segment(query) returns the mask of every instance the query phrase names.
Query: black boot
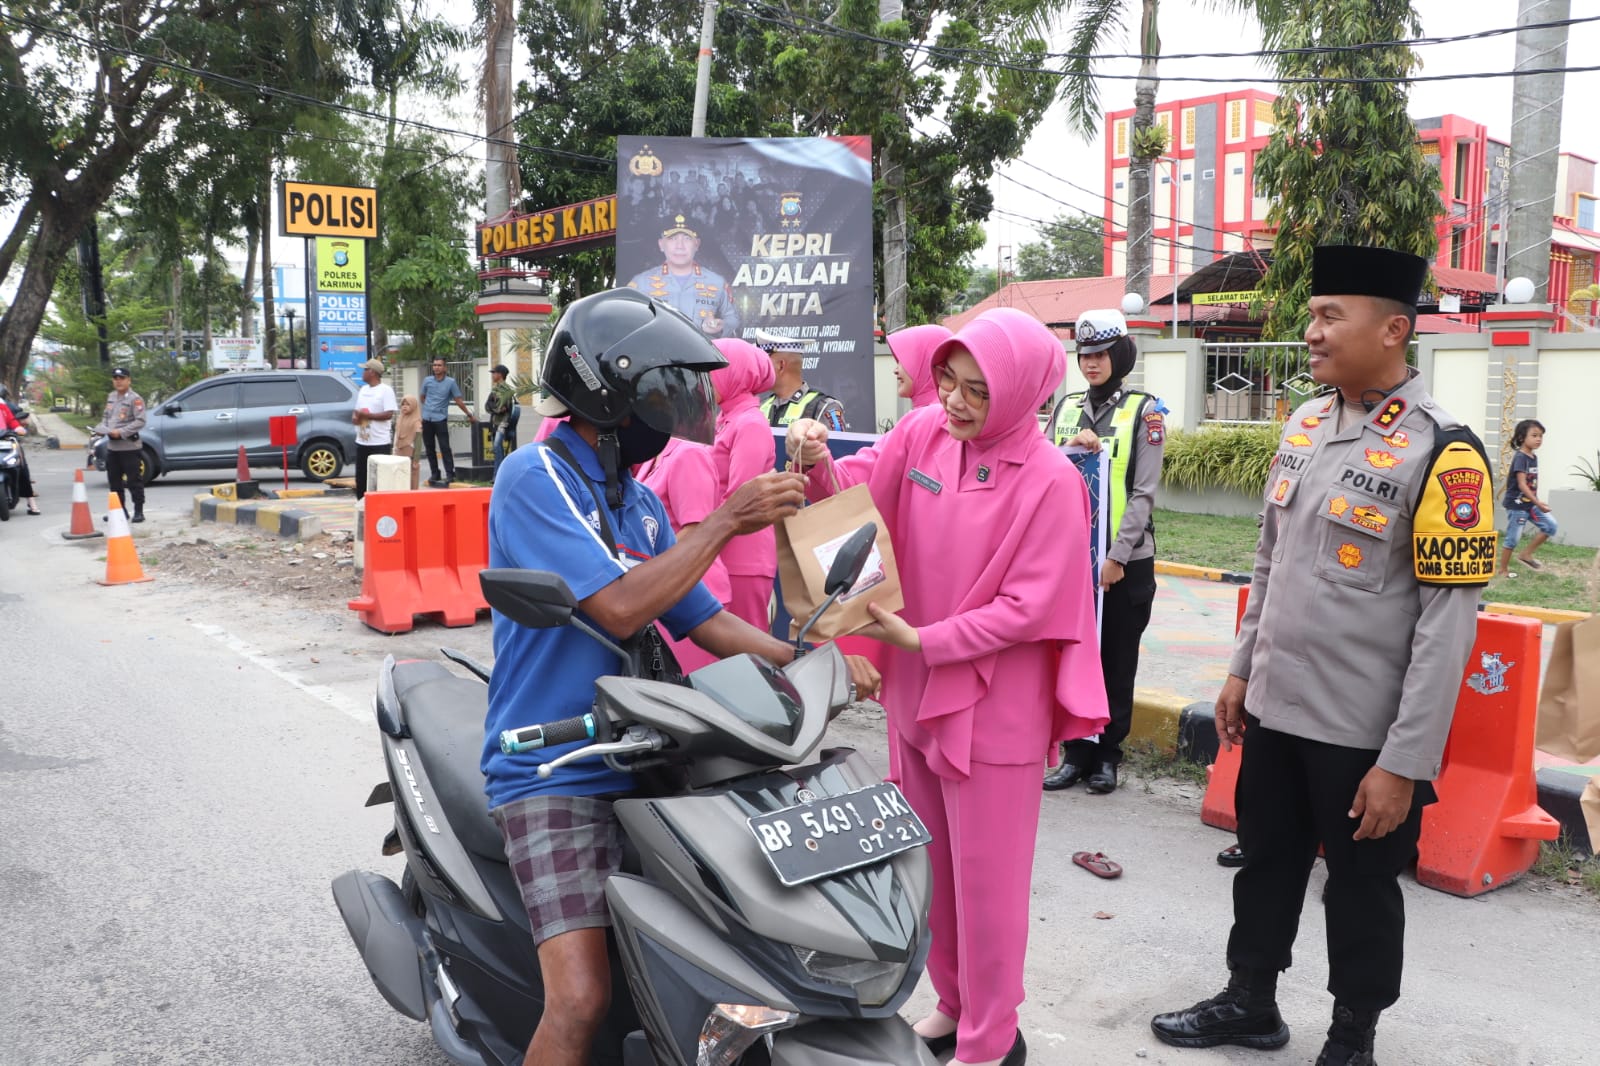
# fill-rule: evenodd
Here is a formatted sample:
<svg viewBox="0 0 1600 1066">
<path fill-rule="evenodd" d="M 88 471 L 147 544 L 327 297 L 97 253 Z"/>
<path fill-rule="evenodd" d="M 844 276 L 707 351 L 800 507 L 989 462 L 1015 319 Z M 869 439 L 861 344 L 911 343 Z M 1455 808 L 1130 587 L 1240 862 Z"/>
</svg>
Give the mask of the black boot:
<svg viewBox="0 0 1600 1066">
<path fill-rule="evenodd" d="M 1173 1046 L 1199 1048 L 1230 1044 L 1262 1050 L 1280 1048 L 1289 1041 L 1290 1033 L 1275 1004 L 1276 972 L 1237 969 L 1232 972 L 1228 986 L 1218 995 L 1183 1010 L 1156 1015 L 1151 1022 L 1151 1028 L 1160 1040 Z"/>
<path fill-rule="evenodd" d="M 136 503 L 134 512 L 130 522 L 137 523 L 141 523 L 146 520 L 143 511 L 142 505 Z"/>
<path fill-rule="evenodd" d="M 1089 761 L 1073 751 L 1071 747 L 1064 746 L 1062 760 L 1059 766 L 1043 778 L 1043 789 L 1049 791 L 1063 790 L 1072 787 L 1088 776 L 1089 770 Z"/>
<path fill-rule="evenodd" d="M 1328 1031 L 1328 1037 L 1316 1061 L 1315 1066 L 1376 1066 L 1374 1055 L 1375 1031 L 1379 1012 L 1355 1010 L 1337 1002 L 1333 1012 L 1333 1021 Z"/>
<path fill-rule="evenodd" d="M 1087 781 L 1086 790 L 1093 794 L 1108 794 L 1116 790 L 1118 783 L 1118 766 L 1116 762 L 1101 759 Z"/>
</svg>

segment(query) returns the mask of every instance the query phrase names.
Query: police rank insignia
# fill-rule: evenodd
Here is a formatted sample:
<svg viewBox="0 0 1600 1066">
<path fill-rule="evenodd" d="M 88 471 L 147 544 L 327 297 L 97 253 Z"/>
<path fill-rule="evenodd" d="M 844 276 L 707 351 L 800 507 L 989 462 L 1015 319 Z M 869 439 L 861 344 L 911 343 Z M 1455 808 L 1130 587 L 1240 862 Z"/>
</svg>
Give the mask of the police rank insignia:
<svg viewBox="0 0 1600 1066">
<path fill-rule="evenodd" d="M 1312 442 L 1309 436 L 1303 433 L 1297 433 L 1285 438 L 1285 443 L 1297 448 L 1304 447 L 1310 447 Z"/>
<path fill-rule="evenodd" d="M 1315 428 L 1320 425 L 1322 419 L 1317 416 L 1308 416 L 1301 421 L 1302 428 L 1309 429 Z"/>
<path fill-rule="evenodd" d="M 1403 415 L 1407 407 L 1406 402 L 1398 398 L 1391 398 L 1383 404 L 1377 416 L 1373 419 L 1373 423 L 1383 429 L 1387 429 L 1393 426 Z"/>
<path fill-rule="evenodd" d="M 1336 556 L 1340 564 L 1347 569 L 1357 569 L 1363 561 L 1363 554 L 1360 548 L 1352 543 L 1346 542 L 1341 545 L 1337 551 Z"/>
<path fill-rule="evenodd" d="M 1393 469 L 1405 461 L 1389 452 L 1370 449 L 1365 449 L 1365 459 L 1368 464 L 1376 469 L 1383 470 Z"/>
</svg>

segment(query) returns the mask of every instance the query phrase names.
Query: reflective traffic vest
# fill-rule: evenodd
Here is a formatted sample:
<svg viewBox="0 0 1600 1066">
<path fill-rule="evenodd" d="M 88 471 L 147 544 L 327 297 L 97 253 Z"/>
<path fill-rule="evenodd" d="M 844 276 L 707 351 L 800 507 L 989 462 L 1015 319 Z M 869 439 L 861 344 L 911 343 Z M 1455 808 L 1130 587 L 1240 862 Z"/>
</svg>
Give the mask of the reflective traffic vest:
<svg viewBox="0 0 1600 1066">
<path fill-rule="evenodd" d="M 767 397 L 761 404 L 761 411 L 771 427 L 786 427 L 800 417 L 815 419 L 827 397 L 817 389 L 808 389 L 799 400 L 787 403 L 780 408 L 776 407 L 777 399 L 775 395 Z"/>
<path fill-rule="evenodd" d="M 1109 537 L 1114 540 L 1120 527 L 1133 482 L 1133 466 L 1136 443 L 1134 434 L 1140 410 L 1149 394 L 1132 390 L 1124 392 L 1113 414 L 1110 435 L 1101 439 L 1107 449 L 1110 457 L 1110 514 Z M 1065 396 L 1052 415 L 1052 439 L 1057 446 L 1063 445 L 1077 433 L 1080 427 L 1078 420 L 1069 426 L 1063 425 L 1062 412 L 1070 410 L 1082 413 L 1086 393 L 1078 392 Z"/>
</svg>

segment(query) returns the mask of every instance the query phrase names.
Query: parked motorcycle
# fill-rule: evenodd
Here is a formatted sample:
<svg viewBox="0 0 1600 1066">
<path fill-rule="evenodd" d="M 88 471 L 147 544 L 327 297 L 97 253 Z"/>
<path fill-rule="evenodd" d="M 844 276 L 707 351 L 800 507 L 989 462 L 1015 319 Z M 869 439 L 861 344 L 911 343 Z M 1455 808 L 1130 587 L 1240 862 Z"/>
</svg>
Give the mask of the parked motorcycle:
<svg viewBox="0 0 1600 1066">
<path fill-rule="evenodd" d="M 895 785 L 881 780 L 862 756 L 848 749 L 819 749 L 827 723 L 849 700 L 848 668 L 835 645 L 827 644 L 781 669 L 748 654 L 707 665 L 678 685 L 643 679 L 639 646 L 615 644 L 576 615 L 573 594 L 556 574 L 493 569 L 480 575 L 488 603 L 516 623 L 537 628 L 573 625 L 618 654 L 623 673 L 599 679 L 592 712 L 504 733 L 500 744 L 510 752 L 589 741 L 539 768 L 544 776 L 593 754 L 656 785 L 613 805 L 630 849 L 622 871 L 605 884 L 612 922 L 613 1003 L 591 1061 L 602 1066 L 913 1066 L 937 1062 L 897 1012 L 914 990 L 926 961 L 930 873 L 927 831 Z M 389 779 L 367 803 L 395 802 L 395 828 L 384 841 L 384 854 L 405 853 L 402 883 L 354 869 L 333 881 L 333 895 L 377 988 L 396 1011 L 429 1023 L 434 1040 L 452 1062 L 470 1066 L 520 1063 L 545 1001 L 527 916 L 486 804 L 479 763 L 489 670 L 460 654 L 444 653 L 477 676 L 463 679 L 437 662 L 384 660 L 375 705 Z M 857 578 L 876 534 L 869 523 L 839 551 L 825 585 L 830 596 L 796 641 Z"/>
<path fill-rule="evenodd" d="M 20 501 L 21 469 L 24 459 L 22 442 L 12 429 L 0 433 L 0 522 L 8 520 Z"/>
</svg>

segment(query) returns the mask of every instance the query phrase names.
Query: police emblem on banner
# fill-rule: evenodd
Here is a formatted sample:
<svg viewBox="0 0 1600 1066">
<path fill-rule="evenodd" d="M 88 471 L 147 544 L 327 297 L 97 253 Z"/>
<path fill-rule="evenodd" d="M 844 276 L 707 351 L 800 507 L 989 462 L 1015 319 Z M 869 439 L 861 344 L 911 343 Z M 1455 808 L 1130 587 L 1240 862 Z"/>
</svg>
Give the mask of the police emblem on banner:
<svg viewBox="0 0 1600 1066">
<path fill-rule="evenodd" d="M 349 247 L 347 242 L 341 241 L 336 241 L 332 243 L 333 255 L 333 261 L 335 265 L 342 268 L 349 264 Z"/>
<path fill-rule="evenodd" d="M 781 195 L 779 205 L 780 227 L 784 229 L 799 229 L 803 227 L 802 212 L 802 198 L 800 192 L 786 192 Z"/>
<path fill-rule="evenodd" d="M 646 144 L 631 159 L 629 163 L 629 170 L 633 175 L 643 177 L 656 177 L 661 175 L 663 168 L 661 161 Z"/>
</svg>

